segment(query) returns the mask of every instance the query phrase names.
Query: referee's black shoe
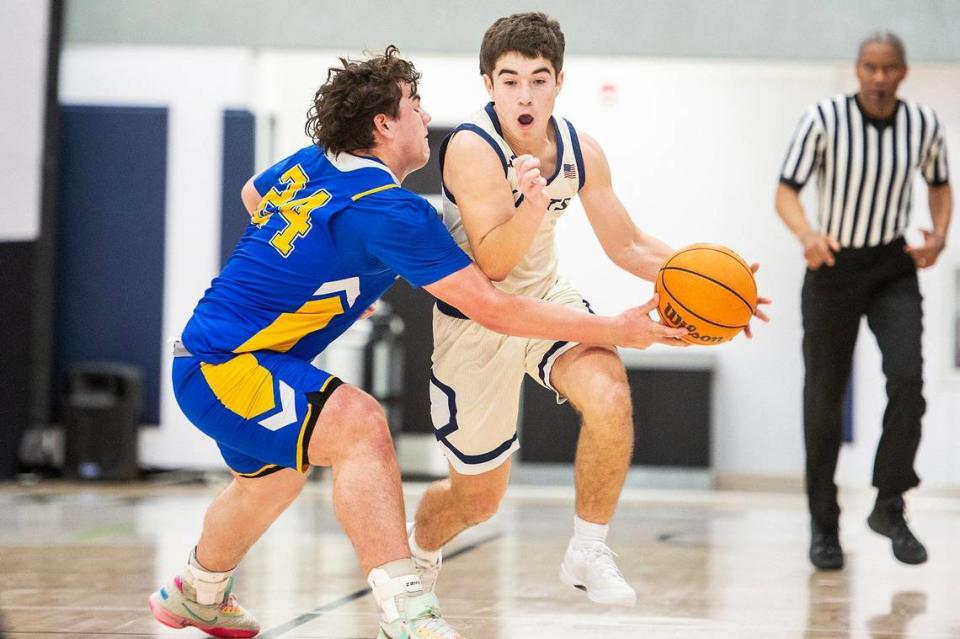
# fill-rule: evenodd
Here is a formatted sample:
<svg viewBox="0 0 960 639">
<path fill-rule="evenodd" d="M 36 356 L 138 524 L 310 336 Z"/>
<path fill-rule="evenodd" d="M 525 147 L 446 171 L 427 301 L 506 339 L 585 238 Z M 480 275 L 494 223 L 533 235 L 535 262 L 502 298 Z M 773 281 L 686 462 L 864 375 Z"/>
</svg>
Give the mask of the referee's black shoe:
<svg viewBox="0 0 960 639">
<path fill-rule="evenodd" d="M 844 565 L 844 556 L 837 530 L 825 531 L 815 524 L 811 524 L 811 540 L 809 552 L 809 558 L 812 564 L 819 570 L 841 570 Z"/>
<path fill-rule="evenodd" d="M 908 526 L 904 516 L 904 500 L 898 495 L 893 497 L 877 499 L 873 510 L 867 520 L 869 527 L 874 531 L 891 539 L 893 554 L 900 561 L 907 564 L 921 564 L 927 561 L 928 557 L 925 547 L 914 535 Z"/>
</svg>

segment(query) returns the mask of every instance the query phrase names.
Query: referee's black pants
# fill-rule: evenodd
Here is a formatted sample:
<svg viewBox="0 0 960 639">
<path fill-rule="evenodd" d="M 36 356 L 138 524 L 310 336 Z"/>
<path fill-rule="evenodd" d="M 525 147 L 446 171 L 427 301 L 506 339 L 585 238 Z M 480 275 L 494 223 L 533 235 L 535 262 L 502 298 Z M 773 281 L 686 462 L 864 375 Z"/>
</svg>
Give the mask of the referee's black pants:
<svg viewBox="0 0 960 639">
<path fill-rule="evenodd" d="M 842 437 L 842 398 L 850 376 L 853 353 L 861 317 L 865 315 L 880 348 L 888 402 L 883 416 L 882 433 L 876 453 L 872 483 L 883 497 L 897 495 L 920 484 L 913 465 L 921 436 L 921 418 L 925 411 L 925 401 L 922 395 L 922 299 L 912 258 L 903 251 L 905 244 L 902 238 L 886 245 L 859 249 L 844 249 L 837 253 L 835 266 L 807 272 L 802 289 L 803 349 L 805 366 L 804 413 L 807 495 L 813 523 L 825 531 L 837 530 L 840 510 L 834 478 Z"/>
</svg>

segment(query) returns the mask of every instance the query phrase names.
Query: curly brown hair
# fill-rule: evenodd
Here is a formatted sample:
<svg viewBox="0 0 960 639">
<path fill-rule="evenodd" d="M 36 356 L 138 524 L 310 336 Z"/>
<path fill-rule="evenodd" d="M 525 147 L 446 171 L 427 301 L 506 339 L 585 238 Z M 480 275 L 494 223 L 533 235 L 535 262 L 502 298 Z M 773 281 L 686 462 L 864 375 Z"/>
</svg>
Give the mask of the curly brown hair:
<svg viewBox="0 0 960 639">
<path fill-rule="evenodd" d="M 565 45 L 565 38 L 558 21 L 541 12 L 516 13 L 500 18 L 491 25 L 484 35 L 480 50 L 480 73 L 492 77 L 497 60 L 506 53 L 517 52 L 529 58 L 541 56 L 551 63 L 556 74 L 562 70 Z"/>
<path fill-rule="evenodd" d="M 350 152 L 372 148 L 375 144 L 373 117 L 382 113 L 392 118 L 397 117 L 402 96 L 402 84 L 409 84 L 411 95 L 416 95 L 418 81 L 421 76 L 412 63 L 399 57 L 399 49 L 390 44 L 382 54 L 363 61 L 340 58 L 341 67 L 329 67 L 326 81 L 316 92 L 312 106 L 308 111 L 305 132 L 316 145 L 333 153 Z"/>
</svg>

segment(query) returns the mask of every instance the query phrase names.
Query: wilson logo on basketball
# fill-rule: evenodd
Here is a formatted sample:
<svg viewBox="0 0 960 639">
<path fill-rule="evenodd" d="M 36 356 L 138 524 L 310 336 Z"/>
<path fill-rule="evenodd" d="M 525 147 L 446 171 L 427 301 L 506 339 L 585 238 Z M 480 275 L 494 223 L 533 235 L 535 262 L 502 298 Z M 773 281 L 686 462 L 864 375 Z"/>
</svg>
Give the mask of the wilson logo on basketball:
<svg viewBox="0 0 960 639">
<path fill-rule="evenodd" d="M 686 328 L 689 332 L 687 338 L 696 340 L 705 344 L 709 344 L 720 343 L 724 341 L 722 337 L 704 335 L 700 334 L 696 326 L 685 321 L 678 311 L 668 302 L 664 310 L 664 318 L 668 323 L 677 328 Z"/>
</svg>

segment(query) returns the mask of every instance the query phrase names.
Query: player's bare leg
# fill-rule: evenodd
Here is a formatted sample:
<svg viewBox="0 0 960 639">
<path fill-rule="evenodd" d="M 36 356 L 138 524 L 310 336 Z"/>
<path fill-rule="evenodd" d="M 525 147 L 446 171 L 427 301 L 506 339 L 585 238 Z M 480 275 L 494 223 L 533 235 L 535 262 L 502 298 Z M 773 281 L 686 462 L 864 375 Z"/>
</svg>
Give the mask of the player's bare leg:
<svg viewBox="0 0 960 639">
<path fill-rule="evenodd" d="M 243 556 L 300 493 L 305 483 L 305 476 L 291 469 L 285 469 L 266 476 L 255 478 L 236 477 L 226 489 L 218 495 L 206 512 L 200 540 L 188 558 L 183 574 L 176 577 L 150 597 L 149 604 L 154 616 L 164 624 L 174 627 L 195 626 L 215 637 L 253 637 L 259 632 L 259 625 L 255 618 L 240 605 L 236 595 L 232 593 L 232 575 Z"/>
<path fill-rule="evenodd" d="M 632 406 L 624 368 L 617 354 L 611 349 L 597 346 L 579 345 L 561 356 L 554 365 L 551 374 L 551 382 L 571 403 L 582 419 L 575 461 L 576 512 L 583 520 L 606 525 L 613 516 L 630 462 L 633 444 Z"/>
<path fill-rule="evenodd" d="M 399 467 L 383 410 L 373 397 L 345 384 L 333 393 L 320 415 L 308 451 L 310 463 L 331 466 L 333 470 L 333 496 L 335 513 L 339 523 L 351 541 L 382 612 L 380 638 L 393 637 L 462 639 L 440 616 L 439 605 L 434 594 L 423 590 L 407 544 L 403 499 Z"/>
<path fill-rule="evenodd" d="M 561 566 L 561 579 L 570 585 L 586 591 L 589 598 L 598 603 L 621 605 L 635 605 L 636 594 L 623 578 L 615 564 L 613 553 L 606 544 L 608 525 L 614 513 L 630 462 L 633 444 L 632 406 L 624 368 L 615 350 L 604 347 L 580 345 L 559 357 L 551 372 L 551 383 L 571 402 L 582 418 L 575 460 L 576 512 L 574 533 Z"/>
<path fill-rule="evenodd" d="M 226 489 L 218 495 L 208 508 L 204 518 L 203 530 L 196 548 L 196 559 L 207 571 L 224 572 L 234 569 L 252 546 L 278 517 L 298 496 L 305 484 L 306 476 L 292 469 L 285 469 L 265 476 L 256 478 L 236 477 Z"/>
<path fill-rule="evenodd" d="M 352 543 L 365 574 L 379 565 L 410 556 L 405 534 L 404 509 L 399 470 L 387 422 L 379 403 L 369 395 L 349 385 L 343 385 L 335 390 L 322 410 L 308 448 L 308 454 L 311 465 L 332 466 L 334 511 L 338 521 Z"/>
<path fill-rule="evenodd" d="M 441 618 L 435 595 L 423 592 L 406 541 L 403 503 L 399 470 L 386 421 L 380 406 L 371 396 L 345 384 L 334 391 L 322 409 L 308 446 L 309 463 L 333 467 L 334 508 L 337 519 L 352 543 L 383 614 L 380 637 L 439 637 L 454 639 L 461 637 Z M 151 599 L 165 595 L 163 603 L 151 601 L 155 616 L 168 625 L 194 625 L 218 637 L 252 637 L 260 630 L 255 621 L 242 609 L 230 593 L 233 567 L 301 490 L 305 479 L 293 470 L 284 470 L 261 478 L 236 480 L 209 508 L 200 543 L 186 570 L 196 587 L 187 585 L 179 576 Z M 190 619 L 163 617 L 167 598 L 185 598 L 187 605 L 203 604 Z M 242 614 L 250 620 L 242 627 L 223 628 L 207 621 L 225 618 L 228 613 Z M 277 491 L 271 498 L 270 488 Z"/>
<path fill-rule="evenodd" d="M 435 482 L 429 487 L 420 500 L 415 517 L 415 525 L 410 535 L 410 546 L 413 557 L 421 576 L 424 590 L 430 591 L 434 589 L 442 560 L 441 548 L 461 532 L 490 518 L 495 514 L 508 486 L 511 464 L 508 458 L 502 465 L 485 473 L 474 475 L 463 475 L 450 467 L 449 478 Z"/>
</svg>

